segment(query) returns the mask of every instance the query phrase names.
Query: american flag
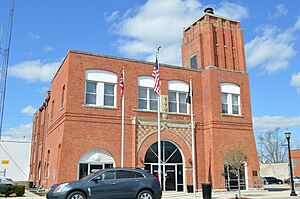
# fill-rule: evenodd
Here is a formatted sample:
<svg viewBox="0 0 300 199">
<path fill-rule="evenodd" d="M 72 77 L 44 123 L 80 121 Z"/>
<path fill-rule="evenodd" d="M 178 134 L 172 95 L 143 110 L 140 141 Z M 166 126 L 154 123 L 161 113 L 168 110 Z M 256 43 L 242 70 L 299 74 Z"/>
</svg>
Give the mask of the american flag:
<svg viewBox="0 0 300 199">
<path fill-rule="evenodd" d="M 125 94 L 124 93 L 124 78 L 123 80 L 124 69 L 123 69 L 120 76 L 120 81 L 119 82 L 121 95 Z"/>
<path fill-rule="evenodd" d="M 159 67 L 157 58 L 156 56 L 156 61 L 154 66 L 152 76 L 154 79 L 154 91 L 156 94 L 157 95 L 159 94 L 160 86 L 160 82 L 159 71 Z"/>
</svg>

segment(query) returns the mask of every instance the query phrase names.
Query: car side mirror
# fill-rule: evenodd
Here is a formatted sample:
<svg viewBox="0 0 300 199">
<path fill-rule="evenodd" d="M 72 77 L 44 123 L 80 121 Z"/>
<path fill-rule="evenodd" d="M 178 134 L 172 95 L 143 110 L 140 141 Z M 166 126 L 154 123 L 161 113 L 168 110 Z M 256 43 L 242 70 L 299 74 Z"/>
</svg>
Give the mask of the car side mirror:
<svg viewBox="0 0 300 199">
<path fill-rule="evenodd" d="M 95 183 L 99 183 L 97 182 L 102 180 L 102 178 L 101 177 L 97 177 L 91 180 L 94 181 Z"/>
</svg>

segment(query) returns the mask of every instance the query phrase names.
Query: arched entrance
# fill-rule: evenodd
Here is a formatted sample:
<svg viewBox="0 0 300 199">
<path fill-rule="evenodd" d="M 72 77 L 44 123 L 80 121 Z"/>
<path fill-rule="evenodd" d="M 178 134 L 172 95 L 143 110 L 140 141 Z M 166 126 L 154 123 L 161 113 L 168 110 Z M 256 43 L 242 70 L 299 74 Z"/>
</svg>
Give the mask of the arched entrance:
<svg viewBox="0 0 300 199">
<path fill-rule="evenodd" d="M 112 168 L 114 164 L 114 160 L 112 156 L 106 151 L 102 149 L 94 149 L 90 151 L 89 151 L 82 156 L 81 157 L 79 161 L 78 174 L 78 179 L 80 179 L 86 176 L 95 171 L 108 168 Z"/>
<path fill-rule="evenodd" d="M 183 178 L 184 180 L 183 173 L 183 159 L 180 151 L 178 147 L 172 143 L 168 141 L 161 141 L 161 154 L 162 162 L 161 166 L 162 178 L 160 181 L 162 185 L 163 190 L 168 191 L 183 191 L 184 184 Z M 145 170 L 147 170 L 154 175 L 158 177 L 158 141 L 150 146 L 146 153 L 144 162 L 145 166 Z"/>
</svg>

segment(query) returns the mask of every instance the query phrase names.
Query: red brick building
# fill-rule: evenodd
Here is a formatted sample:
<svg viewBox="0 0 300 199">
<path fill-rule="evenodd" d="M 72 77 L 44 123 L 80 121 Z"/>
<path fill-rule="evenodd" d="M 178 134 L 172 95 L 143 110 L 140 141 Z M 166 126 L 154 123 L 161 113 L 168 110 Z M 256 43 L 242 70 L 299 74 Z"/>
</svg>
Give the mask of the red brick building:
<svg viewBox="0 0 300 199">
<path fill-rule="evenodd" d="M 125 87 L 125 167 L 140 167 L 146 169 L 155 174 L 157 170 L 157 98 L 154 94 L 152 72 L 154 63 L 130 59 L 102 55 L 75 51 L 69 51 L 54 78 L 49 91 L 43 104 L 34 117 L 30 172 L 30 179 L 37 185 L 48 187 L 52 184 L 81 178 L 96 169 L 121 166 L 121 97 L 117 80 L 124 65 L 126 78 Z M 182 66 L 160 64 L 161 94 L 161 128 L 163 172 L 166 177 L 162 182 L 166 190 L 186 191 L 186 186 L 192 184 L 191 126 L 190 122 L 189 105 L 185 102 L 190 76 L 193 80 L 193 100 L 194 104 L 196 163 L 197 188 L 201 189 L 201 183 L 211 181 L 214 189 L 225 188 L 224 165 L 224 159 L 226 152 L 237 144 L 244 145 L 248 158 L 241 176 L 246 182 L 245 187 L 251 187 L 250 179 L 256 178 L 259 167 L 253 131 L 248 75 L 246 69 L 243 38 L 243 33 L 239 22 L 209 13 L 205 14 L 183 31 L 182 52 Z"/>
<path fill-rule="evenodd" d="M 294 167 L 293 172 L 294 176 L 296 176 L 300 177 L 300 149 L 296 149 L 298 150 L 291 150 L 291 157 L 293 161 L 293 164 L 296 164 L 292 166 Z"/>
</svg>

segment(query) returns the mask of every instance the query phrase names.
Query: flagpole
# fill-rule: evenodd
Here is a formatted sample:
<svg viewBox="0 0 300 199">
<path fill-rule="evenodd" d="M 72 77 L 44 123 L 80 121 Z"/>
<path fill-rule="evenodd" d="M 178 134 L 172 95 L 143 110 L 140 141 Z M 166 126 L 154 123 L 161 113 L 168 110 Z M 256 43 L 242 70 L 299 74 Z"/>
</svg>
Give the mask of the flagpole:
<svg viewBox="0 0 300 199">
<path fill-rule="evenodd" d="M 162 181 L 161 165 L 161 135 L 160 120 L 160 92 L 159 90 L 158 99 L 158 168 L 159 180 Z M 160 183 L 162 187 L 162 184 L 163 182 Z"/>
<path fill-rule="evenodd" d="M 122 97 L 122 137 L 121 152 L 121 168 L 125 167 L 124 166 L 124 105 L 125 103 L 124 92 L 123 90 Z M 125 84 L 125 80 L 124 67 L 123 65 L 122 71 L 123 83 L 123 87 Z"/>
<path fill-rule="evenodd" d="M 195 153 L 195 138 L 194 127 L 194 123 L 193 106 L 193 99 L 192 82 L 192 78 L 190 75 L 190 95 L 191 101 L 190 105 L 191 115 L 191 126 L 192 142 L 192 156 L 193 172 L 193 195 L 195 199 L 196 197 L 196 170 Z"/>
<path fill-rule="evenodd" d="M 159 180 L 162 181 L 161 164 L 161 133 L 160 116 L 160 90 L 159 88 L 158 99 L 158 170 Z M 158 56 L 160 47 L 159 46 L 157 50 L 157 55 L 155 56 Z M 159 71 L 159 63 L 157 60 L 158 64 L 158 73 Z M 162 187 L 162 184 L 163 182 L 160 183 Z M 160 82 L 159 83 L 160 85 Z M 164 188 L 165 190 L 165 187 Z"/>
</svg>

